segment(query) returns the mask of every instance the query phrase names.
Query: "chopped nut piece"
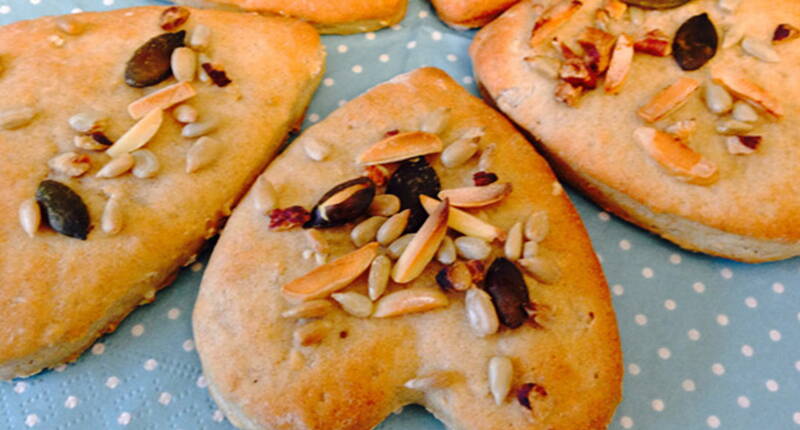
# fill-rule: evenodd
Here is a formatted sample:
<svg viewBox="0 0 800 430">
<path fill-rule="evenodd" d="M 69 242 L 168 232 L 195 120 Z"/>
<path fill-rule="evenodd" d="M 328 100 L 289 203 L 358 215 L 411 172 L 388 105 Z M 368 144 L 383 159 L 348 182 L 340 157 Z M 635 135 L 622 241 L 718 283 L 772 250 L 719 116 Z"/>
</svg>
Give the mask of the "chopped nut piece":
<svg viewBox="0 0 800 430">
<path fill-rule="evenodd" d="M 513 366 L 511 361 L 508 357 L 496 356 L 490 360 L 488 368 L 488 375 L 490 390 L 497 405 L 502 404 L 510 391 L 513 377 Z"/>
<path fill-rule="evenodd" d="M 159 26 L 166 31 L 172 31 L 182 26 L 188 19 L 190 15 L 190 11 L 186 8 L 177 6 L 172 6 L 165 9 L 160 16 L 159 21 Z"/>
<path fill-rule="evenodd" d="M 615 37 L 609 33 L 593 27 L 586 27 L 577 39 L 577 43 L 583 48 L 588 66 L 594 74 L 603 74 L 608 68 L 612 50 L 615 43 Z"/>
<path fill-rule="evenodd" d="M 543 211 L 537 211 L 531 213 L 527 219 L 524 226 L 524 235 L 526 239 L 536 242 L 540 242 L 545 239 L 549 232 L 549 218 L 547 212 Z"/>
<path fill-rule="evenodd" d="M 745 102 L 741 101 L 736 101 L 733 106 L 732 116 L 735 120 L 752 123 L 758 121 L 759 115 L 753 107 L 749 104 Z"/>
<path fill-rule="evenodd" d="M 494 183 L 484 186 L 457 188 L 445 190 L 441 191 L 437 196 L 441 199 L 449 199 L 452 206 L 470 208 L 487 206 L 498 202 L 502 200 L 512 192 L 512 184 L 505 182 L 503 183 Z"/>
<path fill-rule="evenodd" d="M 473 174 L 473 182 L 475 186 L 485 186 L 493 183 L 498 180 L 498 176 L 491 172 L 480 171 Z"/>
<path fill-rule="evenodd" d="M 293 335 L 296 344 L 302 346 L 309 346 L 321 343 L 330 331 L 331 327 L 330 321 L 322 320 L 314 320 L 296 329 Z"/>
<path fill-rule="evenodd" d="M 499 328 L 499 320 L 490 296 L 483 290 L 476 288 L 469 288 L 466 293 L 465 298 L 465 307 L 467 319 L 472 330 L 475 335 L 482 338 L 488 336 L 497 332 Z"/>
<path fill-rule="evenodd" d="M 515 395 L 519 403 L 527 409 L 532 410 L 531 397 L 541 398 L 546 397 L 548 394 L 544 387 L 534 383 L 527 383 L 522 385 L 515 390 Z"/>
<path fill-rule="evenodd" d="M 85 29 L 84 25 L 78 22 L 72 17 L 67 15 L 63 15 L 56 18 L 55 22 L 58 29 L 62 32 L 66 34 L 74 36 L 79 35 L 83 33 Z"/>
<path fill-rule="evenodd" d="M 673 135 L 681 141 L 684 142 L 688 142 L 692 134 L 696 130 L 697 124 L 695 120 L 682 120 L 668 126 L 665 130 L 666 132 Z"/>
<path fill-rule="evenodd" d="M 463 164 L 477 153 L 479 146 L 473 139 L 460 139 L 445 148 L 442 152 L 441 159 L 443 165 L 448 168 L 453 168 Z"/>
<path fill-rule="evenodd" d="M 107 202 L 104 209 L 101 220 L 101 227 L 104 232 L 109 235 L 116 235 L 122 230 L 124 223 L 124 215 L 121 208 L 121 204 L 118 197 L 112 196 Z"/>
<path fill-rule="evenodd" d="M 662 167 L 679 179 L 694 184 L 707 185 L 716 181 L 718 177 L 718 170 L 715 164 L 690 148 L 673 136 L 655 129 L 646 127 L 640 127 L 634 133 L 634 137 L 638 144 Z"/>
<path fill-rule="evenodd" d="M 708 109 L 713 113 L 718 115 L 726 113 L 732 109 L 733 103 L 733 99 L 731 96 L 723 87 L 712 82 L 707 82 L 705 86 L 704 96 Z"/>
<path fill-rule="evenodd" d="M 448 226 L 463 234 L 480 238 L 488 242 L 498 239 L 503 240 L 506 234 L 500 229 L 464 211 L 451 207 L 448 219 Z M 420 195 L 420 200 L 427 213 L 431 214 L 440 202 L 435 199 L 424 195 Z"/>
<path fill-rule="evenodd" d="M 101 130 L 105 127 L 108 119 L 107 115 L 92 111 L 87 112 L 81 112 L 69 118 L 68 122 L 71 128 L 76 131 L 82 133 L 90 133 Z"/>
<path fill-rule="evenodd" d="M 574 86 L 566 82 L 560 82 L 556 89 L 555 95 L 556 99 L 562 102 L 571 107 L 576 107 L 584 91 L 584 87 Z"/>
<path fill-rule="evenodd" d="M 422 132 L 434 134 L 438 134 L 442 132 L 446 126 L 450 109 L 445 107 L 440 107 L 422 116 L 419 129 Z"/>
<path fill-rule="evenodd" d="M 211 31 L 210 28 L 202 24 L 199 24 L 194 27 L 191 36 L 189 40 L 189 46 L 195 49 L 200 51 L 204 50 L 208 47 L 211 35 Z"/>
<path fill-rule="evenodd" d="M 391 216 L 398 212 L 400 207 L 400 202 L 397 196 L 390 194 L 382 194 L 374 197 L 367 212 L 371 215 L 384 216 L 386 217 Z"/>
<path fill-rule="evenodd" d="M 517 221 L 508 232 L 508 236 L 504 245 L 504 254 L 506 258 L 512 261 L 515 261 L 519 259 L 522 253 L 523 243 L 523 224 Z"/>
<path fill-rule="evenodd" d="M 772 43 L 775 44 L 786 42 L 796 39 L 800 36 L 800 29 L 797 28 L 789 24 L 783 23 L 776 27 L 772 39 Z"/>
<path fill-rule="evenodd" d="M 772 63 L 776 63 L 780 61 L 780 56 L 767 42 L 749 37 L 744 37 L 741 42 L 741 46 L 745 53 L 762 61 Z"/>
<path fill-rule="evenodd" d="M 255 207 L 259 214 L 265 214 L 273 209 L 277 207 L 277 197 L 275 189 L 271 181 L 266 176 L 262 175 L 256 180 L 253 190 L 255 202 Z"/>
<path fill-rule="evenodd" d="M 611 94 L 619 92 L 623 84 L 629 73 L 634 55 L 634 50 L 632 41 L 626 34 L 620 34 L 617 38 L 611 57 L 607 73 L 606 74 L 604 87 L 606 92 Z"/>
<path fill-rule="evenodd" d="M 717 83 L 726 87 L 730 92 L 759 106 L 771 114 L 777 117 L 781 117 L 785 114 L 781 102 L 757 84 L 733 70 L 724 68 L 718 65 L 714 65 L 711 70 L 712 79 Z"/>
<path fill-rule="evenodd" d="M 407 225 L 411 210 L 407 209 L 392 216 L 384 223 L 379 227 L 376 237 L 378 242 L 385 246 L 397 239 L 404 231 Z"/>
<path fill-rule="evenodd" d="M 9 130 L 17 129 L 28 125 L 34 119 L 38 112 L 30 107 L 19 107 L 15 108 L 12 108 L 0 111 L 0 127 Z"/>
<path fill-rule="evenodd" d="M 462 236 L 454 240 L 454 244 L 458 253 L 458 255 L 465 259 L 472 260 L 483 260 L 487 258 L 491 252 L 491 247 L 487 242 L 477 237 Z"/>
<path fill-rule="evenodd" d="M 396 291 L 385 296 L 376 303 L 375 310 L 372 316 L 376 318 L 383 318 L 399 316 L 414 313 L 424 312 L 446 306 L 450 303 L 445 294 L 438 290 L 424 287 L 413 287 L 407 289 Z"/>
<path fill-rule="evenodd" d="M 462 262 L 456 262 L 451 265 L 444 267 L 437 273 L 436 278 L 437 284 L 446 291 L 465 291 L 473 286 L 472 275 L 466 264 Z"/>
<path fill-rule="evenodd" d="M 198 118 L 198 114 L 195 108 L 189 105 L 185 104 L 180 104 L 173 109 L 173 116 L 178 123 L 187 124 L 196 122 Z"/>
<path fill-rule="evenodd" d="M 559 27 L 572 17 L 583 5 L 582 1 L 576 0 L 560 0 L 542 13 L 535 24 L 532 33 L 530 40 L 530 46 L 534 48 L 551 39 Z"/>
<path fill-rule="evenodd" d="M 725 140 L 726 146 L 729 152 L 730 153 L 736 155 L 748 155 L 755 152 L 762 139 L 761 136 L 728 136 Z"/>
<path fill-rule="evenodd" d="M 39 228 L 41 221 L 41 209 L 35 198 L 25 199 L 20 206 L 18 214 L 20 223 L 24 231 L 29 237 L 33 238 Z"/>
<path fill-rule="evenodd" d="M 432 259 L 439 247 L 447 231 L 450 205 L 446 198 L 428 217 L 401 255 L 395 265 L 392 272 L 392 279 L 398 283 L 407 283 L 417 278 Z"/>
<path fill-rule="evenodd" d="M 662 57 L 669 56 L 672 52 L 672 41 L 670 37 L 659 29 L 655 29 L 648 32 L 641 38 L 635 41 L 634 45 L 634 51 L 655 56 Z"/>
<path fill-rule="evenodd" d="M 402 254 L 405 250 L 415 235 L 416 234 L 410 233 L 402 236 L 390 244 L 387 248 L 387 253 L 390 257 L 394 259 L 398 259 Z"/>
<path fill-rule="evenodd" d="M 344 311 L 349 314 L 361 318 L 366 318 L 372 313 L 373 307 L 372 301 L 367 297 L 359 293 L 353 292 L 347 292 L 343 293 L 334 293 L 330 296 L 339 303 Z"/>
<path fill-rule="evenodd" d="M 310 272 L 282 286 L 282 293 L 290 298 L 305 301 L 325 297 L 344 288 L 364 272 L 368 267 L 377 254 L 377 250 L 379 246 L 378 242 L 373 242 L 357 250 L 343 256 L 331 262 L 316 268 Z"/>
<path fill-rule="evenodd" d="M 384 293 L 388 285 L 388 281 L 390 276 L 392 263 L 390 259 L 383 255 L 379 255 L 371 262 L 368 278 L 368 290 L 369 298 L 374 301 L 381 297 Z"/>
<path fill-rule="evenodd" d="M 386 138 L 373 145 L 359 155 L 357 162 L 364 165 L 382 164 L 400 161 L 424 155 L 441 152 L 443 147 L 442 142 L 437 135 L 428 132 L 411 132 L 401 133 Z"/>
<path fill-rule="evenodd" d="M 91 168 L 91 161 L 89 157 L 85 155 L 72 152 L 67 152 L 58 155 L 52 158 L 48 162 L 48 167 L 57 173 L 72 177 L 77 177 L 82 175 Z"/>
<path fill-rule="evenodd" d="M 456 260 L 456 255 L 457 257 L 455 246 L 453 241 L 449 236 L 445 236 L 437 252 L 436 257 L 437 261 L 443 264 L 448 265 L 453 264 Z"/>
<path fill-rule="evenodd" d="M 727 119 L 718 122 L 716 126 L 716 131 L 721 134 L 726 135 L 735 135 L 745 133 L 751 131 L 754 127 L 752 124 L 735 120 Z"/>
<path fill-rule="evenodd" d="M 163 121 L 163 111 L 160 109 L 153 109 L 148 113 L 132 127 L 121 137 L 117 141 L 117 142 L 106 150 L 106 154 L 114 158 L 124 153 L 128 153 L 140 148 L 149 142 L 159 129 Z"/>
<path fill-rule="evenodd" d="M 171 70 L 177 81 L 182 82 L 189 82 L 193 81 L 196 73 L 197 65 L 197 55 L 191 48 L 185 47 L 179 47 L 173 51 L 171 58 Z"/>
<path fill-rule="evenodd" d="M 552 284 L 558 281 L 561 275 L 561 271 L 555 261 L 541 256 L 536 257 L 526 258 L 518 260 L 518 262 L 525 271 L 538 281 L 547 284 Z"/>
<path fill-rule="evenodd" d="M 327 158 L 331 151 L 330 146 L 326 144 L 319 140 L 312 138 L 306 138 L 302 143 L 305 154 L 311 159 L 315 161 L 322 161 Z"/>
<path fill-rule="evenodd" d="M 192 173 L 209 166 L 215 162 L 219 155 L 222 149 L 221 141 L 205 136 L 201 137 L 190 147 L 186 157 L 186 173 Z"/>
<path fill-rule="evenodd" d="M 194 96 L 197 93 L 189 82 L 180 82 L 163 88 L 134 101 L 128 105 L 128 113 L 134 119 L 140 119 L 153 110 L 164 110 L 172 106 L 182 102 Z"/>
<path fill-rule="evenodd" d="M 426 391 L 445 388 L 452 385 L 454 377 L 453 372 L 445 371 L 437 371 L 421 376 L 419 376 L 404 383 L 404 386 L 409 389 L 421 391 Z"/>
<path fill-rule="evenodd" d="M 373 216 L 356 225 L 351 232 L 351 239 L 356 246 L 360 247 L 370 242 L 374 241 L 379 229 L 386 222 L 387 218 L 380 216 Z"/>
<path fill-rule="evenodd" d="M 214 84 L 219 87 L 225 87 L 233 82 L 228 78 L 227 74 L 220 66 L 216 66 L 210 63 L 206 62 L 201 64 L 201 67 L 206 73 Z"/>
<path fill-rule="evenodd" d="M 269 229 L 275 231 L 285 231 L 302 225 L 310 219 L 310 214 L 306 209 L 300 206 L 292 206 L 284 209 L 277 208 L 270 211 L 268 215 L 270 219 Z"/>
<path fill-rule="evenodd" d="M 598 76 L 583 59 L 579 57 L 568 57 L 561 65 L 559 72 L 560 79 L 573 86 L 585 89 L 596 89 Z"/>
<path fill-rule="evenodd" d="M 98 171 L 95 176 L 99 178 L 112 178 L 117 177 L 127 172 L 132 169 L 136 161 L 130 153 L 125 152 L 116 157 L 113 158 Z"/>
<path fill-rule="evenodd" d="M 641 107 L 638 111 L 639 116 L 649 122 L 655 122 L 682 106 L 687 101 L 689 97 L 699 86 L 700 82 L 692 78 L 682 77 L 673 84 L 657 93 L 647 104 Z"/>
</svg>

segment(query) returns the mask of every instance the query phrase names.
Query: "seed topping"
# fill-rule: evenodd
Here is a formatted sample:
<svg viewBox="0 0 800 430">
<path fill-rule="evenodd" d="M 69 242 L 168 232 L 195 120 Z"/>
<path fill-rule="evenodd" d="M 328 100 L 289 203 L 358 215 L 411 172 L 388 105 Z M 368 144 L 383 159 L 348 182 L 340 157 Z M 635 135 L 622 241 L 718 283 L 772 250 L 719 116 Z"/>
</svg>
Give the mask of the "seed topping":
<svg viewBox="0 0 800 430">
<path fill-rule="evenodd" d="M 690 71 L 699 69 L 715 56 L 717 50 L 718 38 L 716 28 L 706 12 L 692 17 L 682 24 L 678 30 L 673 41 L 673 55 L 678 64 L 683 70 Z"/>
<path fill-rule="evenodd" d="M 173 6 L 165 9 L 160 16 L 159 21 L 159 26 L 166 31 L 173 31 L 182 26 L 188 19 L 190 15 L 190 11 L 183 7 Z"/>
<path fill-rule="evenodd" d="M 375 310 L 372 316 L 376 318 L 383 318 L 392 317 L 414 313 L 424 312 L 435 309 L 448 306 L 449 302 L 445 294 L 438 290 L 424 287 L 414 287 L 393 292 L 383 297 L 376 303 Z"/>
<path fill-rule="evenodd" d="M 339 291 L 348 285 L 365 271 L 377 254 L 377 250 L 379 246 L 378 242 L 373 242 L 357 250 L 343 256 L 331 262 L 318 267 L 306 274 L 286 284 L 282 288 L 283 294 L 290 298 L 304 301 L 326 297 L 332 293 Z"/>
<path fill-rule="evenodd" d="M 125 72 L 125 81 L 130 87 L 141 88 L 155 85 L 167 79 L 172 74 L 170 65 L 172 53 L 175 49 L 184 45 L 185 31 L 180 31 L 175 33 L 164 33 L 149 40 L 137 49 L 127 64 Z"/>
<path fill-rule="evenodd" d="M 284 209 L 276 208 L 271 210 L 268 215 L 270 219 L 269 229 L 273 231 L 284 231 L 301 226 L 310 220 L 311 216 L 307 210 L 301 206 L 292 206 Z"/>
<path fill-rule="evenodd" d="M 364 165 L 382 164 L 400 161 L 424 155 L 441 152 L 443 147 L 442 142 L 437 135 L 419 131 L 411 132 L 401 133 L 387 137 L 373 145 L 359 155 L 357 162 Z"/>
<path fill-rule="evenodd" d="M 89 215 L 87 207 L 79 195 L 66 185 L 53 180 L 45 180 L 40 183 L 36 192 L 36 200 L 42 208 L 42 216 L 53 230 L 65 236 L 85 240 L 89 231 Z"/>
<path fill-rule="evenodd" d="M 312 211 L 312 219 L 303 228 L 327 228 L 341 225 L 354 220 L 365 213 L 371 204 L 376 192 L 375 184 L 368 177 L 361 177 L 339 184 L 324 194 Z"/>
<path fill-rule="evenodd" d="M 398 283 L 407 283 L 417 278 L 432 259 L 439 247 L 447 231 L 450 203 L 445 199 L 431 214 L 400 256 L 392 271 L 392 279 Z"/>
</svg>

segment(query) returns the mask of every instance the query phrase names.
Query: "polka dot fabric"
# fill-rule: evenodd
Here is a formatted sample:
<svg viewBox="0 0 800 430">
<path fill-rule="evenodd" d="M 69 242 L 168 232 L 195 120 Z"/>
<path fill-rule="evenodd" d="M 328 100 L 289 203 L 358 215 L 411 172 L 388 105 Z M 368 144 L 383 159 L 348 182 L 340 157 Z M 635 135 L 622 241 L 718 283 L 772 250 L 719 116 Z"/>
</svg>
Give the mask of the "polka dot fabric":
<svg viewBox="0 0 800 430">
<path fill-rule="evenodd" d="M 607 275 L 619 321 L 625 356 L 625 398 L 609 428 L 659 430 L 686 429 L 800 429 L 800 260 L 760 265 L 746 265 L 689 253 L 616 219 L 570 191 L 591 235 Z M 174 285 L 160 293 L 156 302 L 134 312 L 115 333 L 102 338 L 75 363 L 26 379 L 0 385 L 0 429 L 232 429 L 209 397 L 192 339 L 190 316 L 207 255 L 183 272 Z M 308 112 L 306 127 L 318 121 L 351 98 L 392 76 L 425 65 L 443 68 L 475 94 L 467 50 L 472 34 L 452 31 L 439 22 L 426 1 L 412 0 L 406 20 L 393 28 L 372 33 L 324 38 L 328 51 L 328 72 Z M 44 15 L 165 3 L 129 0 L 0 0 L 0 24 Z M 409 407 L 380 426 L 379 430 L 442 429 L 442 425 L 420 407 Z"/>
</svg>

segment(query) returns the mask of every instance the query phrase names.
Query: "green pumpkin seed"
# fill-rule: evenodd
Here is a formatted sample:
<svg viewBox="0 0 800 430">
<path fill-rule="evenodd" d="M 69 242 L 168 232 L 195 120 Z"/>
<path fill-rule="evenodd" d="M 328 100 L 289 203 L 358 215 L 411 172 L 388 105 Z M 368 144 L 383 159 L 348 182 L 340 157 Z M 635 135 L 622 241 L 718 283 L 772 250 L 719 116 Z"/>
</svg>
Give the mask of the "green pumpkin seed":
<svg viewBox="0 0 800 430">
<path fill-rule="evenodd" d="M 87 238 L 89 230 L 89 215 L 87 207 L 79 195 L 67 186 L 59 182 L 51 180 L 45 180 L 40 183 L 36 192 L 36 199 L 42 209 L 43 219 L 47 221 L 51 228 L 62 235 L 83 240 Z"/>
<path fill-rule="evenodd" d="M 137 49 L 127 64 L 125 72 L 125 81 L 130 87 L 141 88 L 158 84 L 171 76 L 171 55 L 176 48 L 184 46 L 185 30 L 174 33 L 165 33 L 150 39 Z"/>
<path fill-rule="evenodd" d="M 703 13 L 692 17 L 682 24 L 678 30 L 673 41 L 673 55 L 678 64 L 683 70 L 690 71 L 699 69 L 715 56 L 718 44 L 718 37 L 716 29 L 713 23 L 709 18 L 707 13 Z"/>
</svg>

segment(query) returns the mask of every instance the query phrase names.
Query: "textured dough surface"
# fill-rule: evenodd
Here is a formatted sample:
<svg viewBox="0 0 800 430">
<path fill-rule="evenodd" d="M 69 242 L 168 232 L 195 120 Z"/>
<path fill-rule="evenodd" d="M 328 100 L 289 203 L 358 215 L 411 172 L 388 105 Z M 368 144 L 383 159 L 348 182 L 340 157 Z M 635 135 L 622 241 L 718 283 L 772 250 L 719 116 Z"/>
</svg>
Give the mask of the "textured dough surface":
<svg viewBox="0 0 800 430">
<path fill-rule="evenodd" d="M 484 149 L 495 145 L 489 169 L 515 188 L 503 202 L 482 211 L 494 225 L 506 230 L 533 210 L 547 210 L 551 221 L 550 232 L 541 244 L 541 253 L 556 260 L 564 275 L 558 283 L 546 286 L 526 277 L 532 301 L 550 307 L 544 330 L 528 325 L 480 339 L 472 333 L 465 316 L 462 293 L 448 293 L 450 305 L 439 310 L 387 319 L 356 319 L 337 308 L 324 318 L 332 324 L 332 330 L 318 346 L 293 348 L 293 332 L 298 323 L 280 316 L 292 306 L 280 292 L 281 286 L 317 266 L 301 255 L 312 246 L 304 230 L 269 231 L 267 217 L 256 212 L 253 193 L 248 194 L 232 215 L 206 269 L 193 316 L 196 343 L 212 396 L 235 425 L 245 429 L 364 429 L 374 427 L 394 411 L 409 403 L 421 403 L 452 429 L 602 429 L 610 421 L 621 394 L 621 354 L 616 322 L 605 280 L 580 219 L 545 162 L 505 118 L 465 91 L 441 70 L 426 68 L 396 77 L 346 104 L 303 134 L 269 166 L 263 175 L 276 186 L 279 207 L 299 205 L 309 208 L 333 185 L 364 174 L 355 157 L 390 130 L 418 130 L 425 115 L 444 107 L 450 113 L 441 138 L 448 144 L 470 127 L 486 128 L 479 145 Z M 534 413 L 518 404 L 512 394 L 498 407 L 489 393 L 486 368 L 490 358 L 501 354 L 513 358 L 515 386 L 534 381 L 548 390 L 546 401 L 534 405 Z M 445 169 L 436 155 L 427 157 L 442 181 L 442 189 L 470 185 L 478 165 L 477 156 L 459 168 Z M 458 381 L 449 388 L 422 393 L 402 387 L 410 378 L 440 370 L 456 371 Z M 321 231 L 331 246 L 331 259 L 355 249 L 349 238 L 350 225 Z M 310 138 L 331 145 L 331 155 L 322 162 L 311 161 L 302 148 Z M 433 262 L 408 286 L 436 287 L 434 276 L 442 265 Z M 367 275 L 360 276 L 346 290 L 365 292 Z M 388 292 L 403 288 L 393 283 Z"/>
<path fill-rule="evenodd" d="M 750 262 L 773 260 L 800 255 L 800 152 L 796 149 L 800 138 L 798 93 L 800 88 L 795 72 L 800 66 L 800 46 L 796 40 L 773 46 L 780 56 L 780 63 L 766 63 L 744 53 L 741 47 L 721 48 L 725 28 L 737 22 L 750 37 L 769 41 L 776 26 L 782 22 L 800 27 L 800 2 L 743 0 L 735 14 L 725 14 L 713 0 L 698 0 L 677 9 L 645 12 L 641 31 L 657 28 L 672 36 L 688 17 L 707 11 L 717 28 L 721 43 L 715 58 L 695 72 L 683 72 L 672 57 L 661 58 L 636 53 L 629 76 L 618 96 L 606 95 L 601 88 L 585 94 L 577 108 L 568 107 L 554 98 L 556 81 L 530 68 L 523 59 L 533 53 L 527 44 L 538 15 L 535 1 L 523 1 L 478 33 L 471 48 L 476 74 L 487 93 L 505 113 L 534 136 L 559 173 L 608 209 L 689 249 Z M 656 124 L 660 128 L 680 120 L 695 119 L 698 125 L 688 145 L 719 166 L 719 181 L 709 186 L 690 185 L 669 175 L 638 147 L 632 136 L 635 129 L 647 124 L 635 114 L 638 108 L 648 102 L 653 95 L 682 76 L 690 76 L 704 83 L 710 80 L 711 65 L 739 71 L 780 99 L 786 113 L 779 121 L 762 112 L 754 133 L 764 138 L 756 153 L 748 156 L 729 155 L 722 136 L 715 131 L 717 116 L 707 111 L 701 89 L 691 96 L 687 104 Z M 579 12 L 554 35 L 570 42 L 592 19 L 602 0 L 586 0 Z"/>
<path fill-rule="evenodd" d="M 6 221 L 0 225 L 0 380 L 28 375 L 75 358 L 103 332 L 113 331 L 117 323 L 140 303 L 153 299 L 155 290 L 169 283 L 177 269 L 191 260 L 205 240 L 216 232 L 219 223 L 280 146 L 291 126 L 299 120 L 324 70 L 324 56 L 318 35 L 311 26 L 292 20 L 216 11 L 192 10 L 185 30 L 201 23 L 213 29 L 209 55 L 224 68 L 234 83 L 222 89 L 195 81 L 198 94 L 187 102 L 198 110 L 200 119 L 218 119 L 218 131 L 210 135 L 226 144 L 215 163 L 190 175 L 185 173 L 186 152 L 194 140 L 180 137 L 181 126 L 166 111 L 162 127 L 146 147 L 155 154 L 162 168 L 153 179 L 140 179 L 128 174 L 112 179 L 97 179 L 94 175 L 110 158 L 103 153 L 75 150 L 68 118 L 80 112 L 95 110 L 111 117 L 106 133 L 113 141 L 135 123 L 126 112 L 127 105 L 148 92 L 175 82 L 171 79 L 150 89 L 134 89 L 123 83 L 125 65 L 135 49 L 151 37 L 163 33 L 158 24 L 163 7 L 148 7 L 70 16 L 86 28 L 83 34 L 71 37 L 57 31 L 54 17 L 21 22 L 0 28 L 0 51 L 4 68 L 0 81 L 3 94 L 0 110 L 22 105 L 34 106 L 40 113 L 28 126 L 14 130 L 0 129 L 0 213 Z M 33 196 L 40 181 L 48 177 L 67 183 L 82 197 L 89 210 L 92 229 L 86 241 L 69 238 L 42 226 L 33 239 L 26 236 L 17 220 L 20 203 Z M 72 179 L 49 172 L 47 161 L 66 150 L 89 154 L 93 168 L 80 178 Z M 124 229 L 116 236 L 106 235 L 99 224 L 107 198 L 102 189 L 107 186 L 121 195 Z M 57 47 L 47 39 L 52 36 L 63 37 L 63 46 Z"/>
</svg>

